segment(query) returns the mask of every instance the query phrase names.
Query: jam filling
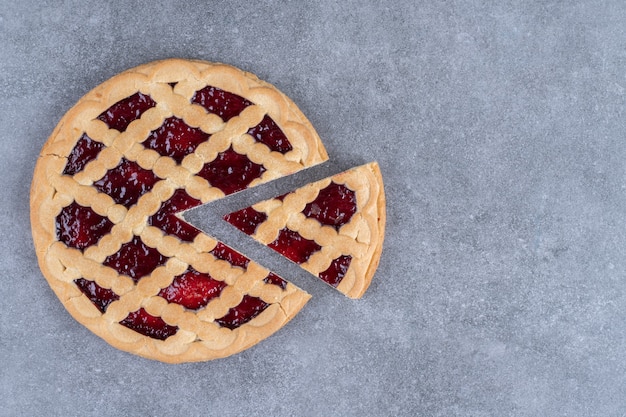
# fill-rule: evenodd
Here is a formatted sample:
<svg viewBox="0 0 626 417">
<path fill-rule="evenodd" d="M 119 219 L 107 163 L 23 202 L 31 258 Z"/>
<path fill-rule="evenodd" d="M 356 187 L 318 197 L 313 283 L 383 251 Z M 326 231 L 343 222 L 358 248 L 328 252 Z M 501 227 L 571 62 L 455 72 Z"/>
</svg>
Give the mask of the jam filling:
<svg viewBox="0 0 626 417">
<path fill-rule="evenodd" d="M 179 165 L 185 156 L 195 151 L 198 146 L 209 139 L 210 135 L 200 129 L 190 127 L 181 119 L 174 117 L 167 118 L 162 126 L 151 133 L 147 139 L 142 143 L 145 148 L 156 150 L 160 155 L 172 157 Z"/>
<path fill-rule="evenodd" d="M 171 285 L 161 290 L 158 295 L 164 298 L 169 302 L 179 304 L 188 309 L 195 310 L 205 307 L 210 300 L 218 296 L 226 285 L 225 283 L 214 279 L 208 274 L 199 272 L 190 267 L 186 272 L 174 278 Z"/>
<path fill-rule="evenodd" d="M 177 189 L 173 194 L 171 198 L 162 203 L 161 207 L 158 212 L 151 216 L 148 220 L 148 224 L 158 228 L 168 234 L 174 235 L 184 241 L 190 242 L 193 241 L 200 231 L 188 223 L 176 216 L 176 213 L 201 205 L 201 201 L 188 195 L 184 189 Z"/>
<path fill-rule="evenodd" d="M 264 278 L 264 282 L 268 284 L 270 284 L 278 286 L 282 289 L 286 289 L 287 285 L 287 281 L 286 281 L 277 275 L 271 272 L 270 272 L 268 276 Z"/>
<path fill-rule="evenodd" d="M 354 192 L 343 185 L 332 182 L 329 186 L 320 191 L 316 199 L 310 203 L 306 205 L 302 213 L 307 217 L 315 219 L 324 225 L 328 225 L 333 227 L 338 231 L 342 225 L 348 223 L 356 211 L 356 196 Z"/>
<path fill-rule="evenodd" d="M 268 245 L 268 246 L 294 262 L 300 264 L 306 262 L 312 254 L 321 249 L 321 247 L 315 241 L 306 239 L 298 233 L 287 228 L 283 228 L 279 233 L 279 235 L 276 240 Z"/>
<path fill-rule="evenodd" d="M 283 194 L 273 198 L 280 201 L 282 201 L 280 202 L 284 201 L 285 197 L 289 195 L 290 194 L 292 194 L 292 192 L 288 192 L 288 193 Z"/>
<path fill-rule="evenodd" d="M 292 150 L 292 146 L 285 135 L 272 118 L 267 115 L 265 115 L 262 121 L 256 126 L 248 130 L 247 134 L 251 136 L 258 142 L 265 144 L 270 150 L 284 154 Z"/>
<path fill-rule="evenodd" d="M 334 259 L 328 269 L 324 271 L 319 274 L 319 278 L 326 282 L 332 286 L 337 287 L 345 275 L 350 265 L 352 258 L 350 255 L 343 255 L 338 258 Z"/>
<path fill-rule="evenodd" d="M 139 310 L 131 313 L 123 320 L 118 323 L 148 337 L 160 340 L 164 340 L 176 334 L 178 330 L 177 326 L 168 325 L 162 318 L 153 316 L 146 312 L 144 308 L 140 308 Z"/>
<path fill-rule="evenodd" d="M 113 198 L 116 203 L 126 206 L 128 208 L 136 203 L 141 196 L 152 189 L 154 185 L 159 179 L 152 171 L 143 169 L 135 162 L 123 158 L 118 166 L 110 170 L 99 180 L 93 183 L 95 188 Z"/>
<path fill-rule="evenodd" d="M 231 265 L 240 267 L 246 269 L 250 261 L 248 258 L 220 242 L 218 242 L 215 247 L 210 253 L 218 259 L 228 261 Z"/>
<path fill-rule="evenodd" d="M 251 207 L 246 208 L 224 216 L 224 220 L 230 223 L 248 235 L 252 235 L 255 233 L 257 226 L 267 220 L 267 214 L 257 211 Z"/>
<path fill-rule="evenodd" d="M 122 245 L 118 252 L 107 257 L 103 264 L 114 269 L 119 273 L 130 277 L 136 283 L 143 277 L 150 274 L 155 268 L 164 264 L 168 258 L 162 255 L 156 248 L 152 248 L 144 244 L 139 236 L 134 236 L 132 240 Z"/>
<path fill-rule="evenodd" d="M 100 286 L 93 281 L 87 280 L 83 278 L 75 279 L 74 282 L 84 295 L 88 297 L 92 303 L 96 306 L 101 313 L 105 313 L 109 305 L 120 298 L 116 293 L 109 289 L 104 288 Z"/>
<path fill-rule="evenodd" d="M 215 160 L 206 164 L 197 175 L 205 179 L 214 187 L 218 188 L 227 195 L 243 190 L 255 179 L 260 177 L 266 170 L 264 166 L 254 163 L 245 155 L 240 154 L 234 151 L 232 147 L 224 152 L 218 154 Z"/>
<path fill-rule="evenodd" d="M 120 132 L 124 132 L 132 121 L 140 118 L 145 111 L 157 105 L 150 96 L 149 96 L 139 92 L 118 102 L 97 117 L 100 120 L 107 124 L 109 128 L 118 130 Z"/>
<path fill-rule="evenodd" d="M 253 104 L 249 101 L 239 96 L 212 86 L 208 86 L 195 93 L 191 100 L 192 103 L 198 104 L 205 108 L 209 113 L 218 115 L 224 122 L 228 122 L 232 118 L 239 115 L 245 108 Z"/>
<path fill-rule="evenodd" d="M 233 330 L 248 322 L 263 312 L 269 305 L 259 298 L 248 295 L 245 295 L 239 305 L 230 309 L 226 315 L 220 318 L 215 320 L 221 326 Z"/>
<path fill-rule="evenodd" d="M 82 250 L 97 243 L 102 237 L 110 232 L 113 224 L 108 218 L 101 216 L 96 213 L 89 207 L 84 207 L 73 201 L 71 205 L 64 207 L 56 218 L 56 229 L 57 239 L 70 247 Z"/>
<path fill-rule="evenodd" d="M 105 145 L 92 139 L 84 133 L 77 142 L 75 146 L 69 154 L 67 163 L 63 172 L 66 175 L 73 175 L 83 170 L 84 167 L 91 161 L 97 158 L 97 156 L 101 150 L 105 147 Z"/>
</svg>

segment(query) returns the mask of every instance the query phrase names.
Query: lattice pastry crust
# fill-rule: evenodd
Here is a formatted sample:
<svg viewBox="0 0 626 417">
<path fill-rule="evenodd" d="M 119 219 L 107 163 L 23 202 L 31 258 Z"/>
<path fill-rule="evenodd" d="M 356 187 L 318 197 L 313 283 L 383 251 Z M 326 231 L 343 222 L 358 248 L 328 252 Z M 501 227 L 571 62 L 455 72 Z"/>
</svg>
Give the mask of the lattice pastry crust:
<svg viewBox="0 0 626 417">
<path fill-rule="evenodd" d="M 382 178 L 378 164 L 373 162 L 307 185 L 283 196 L 261 202 L 247 208 L 227 215 L 225 219 L 258 241 L 281 253 L 315 276 L 319 277 L 349 297 L 360 298 L 368 288 L 378 265 L 383 243 L 386 218 L 384 192 Z"/>
<path fill-rule="evenodd" d="M 205 360 L 227 356 L 247 348 L 278 330 L 300 310 L 310 296 L 200 231 L 177 234 L 153 219 L 183 192 L 189 207 L 221 198 L 226 194 L 280 177 L 327 160 L 327 154 L 314 129 L 292 101 L 274 87 L 245 72 L 223 64 L 173 59 L 143 65 L 111 78 L 84 96 L 61 120 L 43 148 L 35 170 L 31 191 L 31 220 L 34 241 L 40 267 L 55 293 L 75 319 L 117 348 L 150 358 L 172 363 Z M 199 309 L 191 309 L 165 299 L 163 294 L 180 276 L 190 273 L 209 276 L 220 293 Z M 160 135 L 168 126 L 210 138 L 197 143 L 173 146 L 156 145 L 148 139 Z M 256 311 L 246 322 L 231 320 L 235 310 L 250 300 L 255 301 Z M 233 158 L 244 161 L 239 179 L 223 182 L 231 170 L 223 167 Z M 145 321 L 162 327 L 164 334 L 145 335 Z M 280 130 L 289 141 L 267 137 L 266 132 Z M 225 102 L 235 102 L 235 111 L 215 109 Z M 155 267 L 146 272 L 134 270 L 151 262 Z M 232 258 L 245 259 L 244 266 L 233 266 Z M 173 211 L 164 218 L 177 227 Z M 122 177 L 128 187 L 116 187 Z M 100 295 L 106 302 L 93 302 Z M 139 257 L 135 265 L 129 256 Z"/>
</svg>

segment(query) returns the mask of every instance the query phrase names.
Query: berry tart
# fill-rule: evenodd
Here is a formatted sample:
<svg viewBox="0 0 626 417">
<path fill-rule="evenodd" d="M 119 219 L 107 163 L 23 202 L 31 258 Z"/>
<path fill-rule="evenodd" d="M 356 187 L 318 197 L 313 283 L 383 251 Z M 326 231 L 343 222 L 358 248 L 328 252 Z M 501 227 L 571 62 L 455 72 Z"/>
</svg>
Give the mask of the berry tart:
<svg viewBox="0 0 626 417">
<path fill-rule="evenodd" d="M 63 117 L 44 146 L 37 162 L 31 189 L 31 225 L 40 268 L 57 296 L 74 318 L 115 347 L 149 358 L 171 363 L 202 361 L 231 355 L 257 343 L 285 325 L 307 301 L 310 295 L 184 221 L 183 211 L 325 161 L 328 157 L 318 135 L 296 105 L 276 88 L 243 71 L 227 65 L 187 60 L 172 59 L 146 64 L 121 73 L 89 92 Z M 348 234 L 349 225 L 342 225 L 340 231 Z"/>
</svg>

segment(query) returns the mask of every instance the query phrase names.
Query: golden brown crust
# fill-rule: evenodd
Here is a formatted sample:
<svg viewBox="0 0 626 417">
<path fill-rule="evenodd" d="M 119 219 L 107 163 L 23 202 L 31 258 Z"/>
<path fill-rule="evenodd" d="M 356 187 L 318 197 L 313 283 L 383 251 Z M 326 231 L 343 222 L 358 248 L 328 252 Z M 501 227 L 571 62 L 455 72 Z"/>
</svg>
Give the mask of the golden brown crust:
<svg viewBox="0 0 626 417">
<path fill-rule="evenodd" d="M 267 215 L 267 219 L 256 228 L 253 238 L 266 245 L 276 240 L 280 231 L 285 227 L 300 234 L 305 239 L 313 240 L 323 248 L 314 253 L 301 267 L 316 276 L 327 269 L 333 260 L 343 255 L 350 255 L 352 259 L 349 268 L 336 289 L 351 298 L 360 298 L 368 288 L 379 262 L 383 244 L 386 218 L 384 189 L 380 169 L 377 163 L 373 162 L 302 187 L 289 194 L 282 200 L 272 199 L 253 205 L 254 209 Z M 331 227 L 321 225 L 317 220 L 306 218 L 302 213 L 306 205 L 316 199 L 320 191 L 328 186 L 331 182 L 344 185 L 355 192 L 357 203 L 356 212 L 347 224 L 343 225 L 338 231 Z"/>
<path fill-rule="evenodd" d="M 203 233 L 189 244 L 147 225 L 146 221 L 179 187 L 204 203 L 223 197 L 223 193 L 195 174 L 218 154 L 231 146 L 254 162 L 263 164 L 267 170 L 251 186 L 293 173 L 326 160 L 328 155 L 314 129 L 293 102 L 275 88 L 252 75 L 223 64 L 172 59 L 146 64 L 117 75 L 89 92 L 63 117 L 43 148 L 35 169 L 31 192 L 31 223 L 36 252 L 42 272 L 59 298 L 74 318 L 115 347 L 149 358 L 171 363 L 208 360 L 233 354 L 249 347 L 278 330 L 299 311 L 309 298 L 308 294 L 289 283 L 285 290 L 262 281 L 269 271 L 251 262 L 246 271 L 217 259 L 208 253 L 218 242 Z M 157 174 L 162 179 L 130 209 L 115 203 L 111 197 L 96 190 L 91 184 L 120 163 L 121 158 L 126 158 Z M 62 209 L 74 201 L 109 219 L 115 226 L 96 244 L 82 251 L 68 247 L 56 238 L 56 218 Z M 189 266 L 228 284 L 222 294 L 197 313 L 167 302 L 156 294 Z M 142 141 L 172 115 L 182 119 L 190 126 L 200 128 L 213 136 L 179 163 L 141 146 Z M 139 236 L 145 244 L 168 256 L 169 260 L 135 285 L 130 278 L 102 265 L 106 257 L 118 251 L 134 235 Z M 200 106 L 189 103 L 193 93 L 207 85 L 211 85 L 238 95 L 254 103 L 226 123 Z M 146 111 L 122 133 L 112 129 L 96 118 L 115 103 L 138 92 L 149 95 L 158 105 Z M 141 308 L 179 328 L 177 333 L 163 341 L 144 336 L 119 324 L 131 312 Z M 266 113 L 274 120 L 290 140 L 293 150 L 283 155 L 255 142 L 245 132 L 260 121 Z M 219 327 L 214 321 L 240 302 L 245 293 L 260 298 L 271 305 L 251 321 L 233 330 Z M 106 146 L 97 157 L 73 176 L 62 175 L 68 156 L 83 133 Z M 93 281 L 103 288 L 111 289 L 121 297 L 102 314 L 82 293 L 72 281 L 82 277 Z"/>
</svg>

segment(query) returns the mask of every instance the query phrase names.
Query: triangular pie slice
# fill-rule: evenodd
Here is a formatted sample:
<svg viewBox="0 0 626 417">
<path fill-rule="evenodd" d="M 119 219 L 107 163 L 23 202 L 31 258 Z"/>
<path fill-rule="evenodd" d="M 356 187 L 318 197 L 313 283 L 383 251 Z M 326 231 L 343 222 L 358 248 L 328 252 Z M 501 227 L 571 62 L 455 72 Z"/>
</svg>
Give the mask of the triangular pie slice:
<svg viewBox="0 0 626 417">
<path fill-rule="evenodd" d="M 292 101 L 274 87 L 245 72 L 224 64 L 172 59 L 143 65 L 111 78 L 84 96 L 61 120 L 41 151 L 31 187 L 31 223 L 35 247 L 41 270 L 58 297 L 75 319 L 116 347 L 146 357 L 167 362 L 199 361 L 227 356 L 247 348 L 278 330 L 300 310 L 310 296 L 291 284 L 183 221 L 179 215 L 182 211 L 325 161 L 328 155 L 314 129 Z"/>
<path fill-rule="evenodd" d="M 378 265 L 384 238 L 385 218 L 385 199 L 381 174 L 377 163 L 373 162 L 307 185 L 294 191 L 226 215 L 224 219 L 261 243 L 268 246 L 351 298 L 360 298 L 368 288 Z"/>
</svg>

